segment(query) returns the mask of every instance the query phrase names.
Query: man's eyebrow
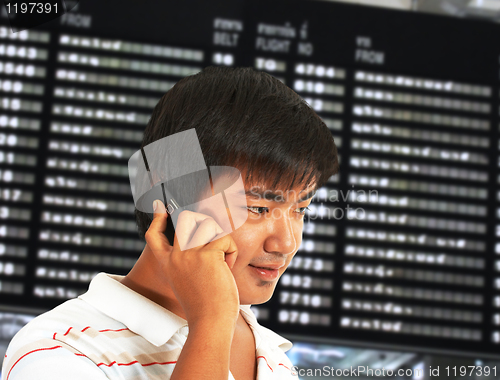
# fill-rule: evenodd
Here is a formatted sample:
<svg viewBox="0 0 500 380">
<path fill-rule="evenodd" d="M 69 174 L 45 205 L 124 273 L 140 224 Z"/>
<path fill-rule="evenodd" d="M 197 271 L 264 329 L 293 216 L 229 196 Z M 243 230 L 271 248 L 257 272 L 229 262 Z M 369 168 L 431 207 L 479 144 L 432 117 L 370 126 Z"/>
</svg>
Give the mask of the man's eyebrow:
<svg viewBox="0 0 500 380">
<path fill-rule="evenodd" d="M 280 203 L 284 203 L 286 199 L 282 193 L 276 193 L 269 190 L 265 190 L 253 188 L 245 191 L 245 195 L 249 196 L 256 199 L 264 199 Z M 296 203 L 300 203 L 313 197 L 316 193 L 318 189 L 314 189 L 309 192 L 298 199 Z"/>
</svg>

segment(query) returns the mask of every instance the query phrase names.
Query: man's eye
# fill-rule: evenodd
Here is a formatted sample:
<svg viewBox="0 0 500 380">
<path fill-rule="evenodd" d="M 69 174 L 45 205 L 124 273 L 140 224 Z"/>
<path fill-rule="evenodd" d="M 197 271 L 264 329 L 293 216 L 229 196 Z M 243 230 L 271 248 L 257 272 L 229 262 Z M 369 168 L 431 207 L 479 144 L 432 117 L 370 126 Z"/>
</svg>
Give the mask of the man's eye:
<svg viewBox="0 0 500 380">
<path fill-rule="evenodd" d="M 310 211 L 309 207 L 303 207 L 296 209 L 297 212 L 297 209 L 300 215 L 305 215 L 307 211 Z"/>
<path fill-rule="evenodd" d="M 267 212 L 270 210 L 266 207 L 257 207 L 247 206 L 247 209 L 253 213 L 258 214 L 264 214 L 262 213 Z"/>
</svg>

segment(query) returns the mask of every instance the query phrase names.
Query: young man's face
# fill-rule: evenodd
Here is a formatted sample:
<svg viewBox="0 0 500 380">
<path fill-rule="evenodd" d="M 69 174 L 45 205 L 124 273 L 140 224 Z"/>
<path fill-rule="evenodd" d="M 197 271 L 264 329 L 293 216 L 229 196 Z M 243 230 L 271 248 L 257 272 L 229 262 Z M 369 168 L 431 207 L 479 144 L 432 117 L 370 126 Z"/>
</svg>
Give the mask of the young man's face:
<svg viewBox="0 0 500 380">
<path fill-rule="evenodd" d="M 291 190 L 271 190 L 264 184 L 246 184 L 238 186 L 233 186 L 234 178 L 230 179 L 223 176 L 215 180 L 215 188 L 224 189 L 226 203 L 230 208 L 226 208 L 220 199 L 217 203 L 214 197 L 200 205 L 196 212 L 211 216 L 225 232 L 230 233 L 238 248 L 238 255 L 231 271 L 238 287 L 241 304 L 262 304 L 270 299 L 280 277 L 286 269 L 301 244 L 304 219 L 305 212 L 316 190 L 316 186 L 311 186 L 305 189 L 299 186 Z M 228 212 L 236 226 L 234 231 L 227 216 Z M 211 196 L 209 188 L 204 193 L 203 199 Z"/>
<path fill-rule="evenodd" d="M 232 270 L 238 288 L 241 304 L 260 304 L 270 300 L 280 276 L 284 273 L 301 244 L 305 210 L 310 203 L 315 191 L 314 187 L 304 189 L 300 187 L 287 191 L 276 190 L 272 191 L 262 185 L 249 186 L 245 185 L 248 217 L 245 223 L 231 234 L 238 248 L 238 255 Z"/>
</svg>

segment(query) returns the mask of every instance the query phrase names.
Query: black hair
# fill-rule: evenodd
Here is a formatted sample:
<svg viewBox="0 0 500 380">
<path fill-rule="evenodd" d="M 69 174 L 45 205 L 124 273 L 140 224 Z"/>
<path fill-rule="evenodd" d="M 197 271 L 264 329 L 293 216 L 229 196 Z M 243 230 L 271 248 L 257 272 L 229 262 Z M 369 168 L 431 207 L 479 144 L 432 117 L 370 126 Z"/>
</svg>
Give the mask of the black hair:
<svg viewBox="0 0 500 380">
<path fill-rule="evenodd" d="M 266 73 L 250 68 L 206 67 L 199 73 L 183 78 L 164 94 L 154 109 L 144 132 L 141 148 L 157 140 L 191 128 L 195 128 L 207 166 L 233 166 L 246 173 L 245 184 L 264 183 L 271 190 L 290 190 L 302 185 L 304 189 L 314 185 L 318 188 L 324 185 L 330 177 L 339 171 L 337 151 L 332 134 L 322 120 L 302 98 L 279 80 Z M 139 236 L 142 240 L 151 222 L 146 214 L 135 209 Z"/>
</svg>

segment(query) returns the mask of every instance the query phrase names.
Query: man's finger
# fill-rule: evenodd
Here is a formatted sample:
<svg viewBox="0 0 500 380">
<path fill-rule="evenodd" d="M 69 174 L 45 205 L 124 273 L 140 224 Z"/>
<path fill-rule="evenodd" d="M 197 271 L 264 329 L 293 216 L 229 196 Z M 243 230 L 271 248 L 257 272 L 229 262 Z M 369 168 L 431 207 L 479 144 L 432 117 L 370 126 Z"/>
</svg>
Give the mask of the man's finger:
<svg viewBox="0 0 500 380">
<path fill-rule="evenodd" d="M 222 228 L 211 218 L 206 218 L 200 223 L 195 232 L 192 238 L 189 242 L 186 247 L 180 246 L 181 250 L 189 249 L 207 244 L 223 232 Z"/>
<path fill-rule="evenodd" d="M 165 229 L 166 231 L 167 219 L 168 215 L 165 208 L 164 204 L 160 200 L 156 200 L 153 205 L 154 213 L 153 220 L 150 225 L 145 235 L 146 240 L 149 247 L 153 252 L 160 252 L 171 251 L 172 247 L 170 245 L 168 240 L 164 234 Z"/>
<path fill-rule="evenodd" d="M 189 243 L 192 239 L 197 230 L 197 228 L 205 219 L 213 219 L 206 215 L 199 213 L 184 210 L 179 214 L 175 228 L 175 236 L 177 237 L 181 250 L 185 250 Z"/>
<path fill-rule="evenodd" d="M 224 232 L 212 240 L 213 241 L 206 247 L 212 250 L 216 250 L 221 251 L 224 255 L 224 259 L 228 266 L 232 268 L 237 258 L 238 254 L 238 249 L 236 244 L 233 238 L 229 233 L 223 236 Z"/>
</svg>

